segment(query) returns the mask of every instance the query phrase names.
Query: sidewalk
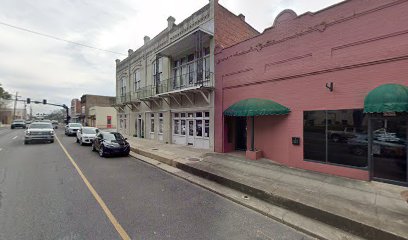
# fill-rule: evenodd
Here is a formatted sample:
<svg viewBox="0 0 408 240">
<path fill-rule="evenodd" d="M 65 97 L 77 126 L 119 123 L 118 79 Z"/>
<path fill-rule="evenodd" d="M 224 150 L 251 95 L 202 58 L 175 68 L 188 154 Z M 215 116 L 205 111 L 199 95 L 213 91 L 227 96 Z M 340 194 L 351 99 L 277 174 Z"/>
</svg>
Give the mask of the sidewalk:
<svg viewBox="0 0 408 240">
<path fill-rule="evenodd" d="M 213 181 L 291 211 L 368 239 L 408 239 L 408 205 L 401 196 L 401 192 L 407 190 L 407 188 L 376 182 L 368 182 L 349 179 L 286 167 L 265 159 L 257 161 L 249 161 L 239 154 L 221 154 L 185 146 L 166 144 L 162 144 L 149 140 L 128 137 L 131 145 L 132 151 L 143 156 L 154 159 L 193 174 Z"/>
</svg>

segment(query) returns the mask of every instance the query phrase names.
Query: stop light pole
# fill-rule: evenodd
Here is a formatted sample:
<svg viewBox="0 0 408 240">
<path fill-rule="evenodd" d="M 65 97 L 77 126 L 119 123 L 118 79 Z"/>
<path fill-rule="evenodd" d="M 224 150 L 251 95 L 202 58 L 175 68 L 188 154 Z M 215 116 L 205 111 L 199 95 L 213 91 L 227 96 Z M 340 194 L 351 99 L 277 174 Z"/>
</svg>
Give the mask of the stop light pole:
<svg viewBox="0 0 408 240">
<path fill-rule="evenodd" d="M 66 113 L 66 124 L 68 124 L 70 120 L 71 117 L 69 115 L 69 110 L 68 106 L 67 106 L 64 104 L 58 104 L 48 103 L 46 99 L 44 99 L 41 101 L 31 101 L 30 97 L 29 99 L 28 97 L 26 101 L 28 105 L 29 104 L 32 102 L 36 104 L 41 104 L 41 103 L 45 105 L 49 105 L 61 107 L 65 109 Z"/>
</svg>

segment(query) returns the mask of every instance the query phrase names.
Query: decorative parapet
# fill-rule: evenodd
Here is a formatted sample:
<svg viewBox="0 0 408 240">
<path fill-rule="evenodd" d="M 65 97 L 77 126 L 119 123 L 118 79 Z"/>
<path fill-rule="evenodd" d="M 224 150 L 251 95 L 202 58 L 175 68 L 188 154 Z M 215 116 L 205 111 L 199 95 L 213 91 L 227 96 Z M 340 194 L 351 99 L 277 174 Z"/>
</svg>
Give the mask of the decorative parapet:
<svg viewBox="0 0 408 240">
<path fill-rule="evenodd" d="M 123 60 L 117 63 L 116 71 L 119 72 L 123 70 L 129 66 L 129 61 L 131 58 L 131 63 L 138 61 L 154 53 L 179 39 L 205 23 L 212 19 L 210 7 L 210 4 L 207 4 L 199 10 L 183 21 L 179 25 L 174 24 L 175 19 L 171 17 L 167 18 L 168 23 L 168 27 L 161 32 L 155 37 L 153 39 L 149 39 L 145 38 L 144 45 L 135 51 L 129 56 Z"/>
</svg>

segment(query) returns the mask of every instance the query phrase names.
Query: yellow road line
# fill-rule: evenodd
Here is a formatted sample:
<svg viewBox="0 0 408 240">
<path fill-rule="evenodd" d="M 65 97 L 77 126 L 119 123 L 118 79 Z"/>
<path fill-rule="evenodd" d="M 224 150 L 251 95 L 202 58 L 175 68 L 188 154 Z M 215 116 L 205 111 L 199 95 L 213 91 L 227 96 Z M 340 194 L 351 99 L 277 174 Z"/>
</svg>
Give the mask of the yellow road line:
<svg viewBox="0 0 408 240">
<path fill-rule="evenodd" d="M 65 153 L 66 155 L 73 165 L 90 191 L 105 213 L 108 218 L 111 222 L 123 240 L 128 240 L 132 239 L 129 236 L 111 212 L 102 199 L 87 179 L 71 156 L 70 155 L 57 136 L 55 136 L 59 144 Z"/>
</svg>

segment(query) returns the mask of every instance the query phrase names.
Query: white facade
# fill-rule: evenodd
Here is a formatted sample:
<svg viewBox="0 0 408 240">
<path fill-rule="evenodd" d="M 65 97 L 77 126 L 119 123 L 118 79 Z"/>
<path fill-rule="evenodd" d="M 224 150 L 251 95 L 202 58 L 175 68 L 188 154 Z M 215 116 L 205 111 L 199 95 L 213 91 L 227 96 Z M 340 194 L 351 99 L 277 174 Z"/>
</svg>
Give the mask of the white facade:
<svg viewBox="0 0 408 240">
<path fill-rule="evenodd" d="M 117 127 L 117 112 L 115 108 L 111 107 L 106 107 L 94 106 L 89 109 L 90 126 L 95 127 L 102 129 L 116 129 Z"/>
<path fill-rule="evenodd" d="M 213 121 L 214 111 L 214 75 L 214 1 L 211 2 L 179 24 L 175 25 L 175 18 L 168 17 L 168 27 L 152 39 L 145 37 L 145 44 L 135 51 L 129 49 L 129 56 L 121 61 L 116 59 L 116 103 L 115 107 L 118 111 L 118 130 L 127 135 L 140 138 L 152 139 L 160 142 L 187 145 L 199 148 L 213 149 L 214 125 Z"/>
</svg>

